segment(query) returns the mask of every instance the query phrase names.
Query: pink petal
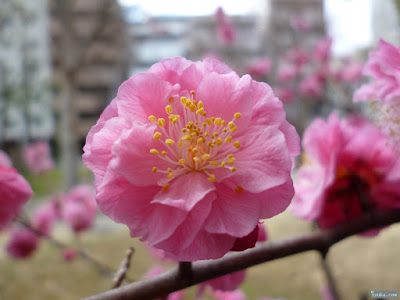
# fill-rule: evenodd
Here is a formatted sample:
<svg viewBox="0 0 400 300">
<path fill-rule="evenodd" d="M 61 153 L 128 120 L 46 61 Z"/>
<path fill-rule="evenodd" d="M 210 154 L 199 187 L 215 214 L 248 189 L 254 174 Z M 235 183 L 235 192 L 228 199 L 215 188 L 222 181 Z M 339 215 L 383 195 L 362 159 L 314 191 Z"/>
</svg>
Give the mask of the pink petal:
<svg viewBox="0 0 400 300">
<path fill-rule="evenodd" d="M 258 222 L 260 209 L 258 201 L 253 201 L 250 193 L 237 193 L 231 188 L 222 183 L 217 185 L 218 197 L 213 203 L 212 209 L 204 225 L 204 229 L 211 233 L 228 234 L 237 237 L 242 237 L 247 235 L 252 231 L 253 231 Z"/>
<path fill-rule="evenodd" d="M 155 196 L 152 203 L 159 203 L 176 207 L 184 210 L 189 211 L 198 203 L 207 197 L 209 199 L 216 199 L 215 187 L 207 178 L 204 174 L 196 172 L 190 172 L 180 176 L 171 182 L 166 193 L 162 191 Z"/>
</svg>

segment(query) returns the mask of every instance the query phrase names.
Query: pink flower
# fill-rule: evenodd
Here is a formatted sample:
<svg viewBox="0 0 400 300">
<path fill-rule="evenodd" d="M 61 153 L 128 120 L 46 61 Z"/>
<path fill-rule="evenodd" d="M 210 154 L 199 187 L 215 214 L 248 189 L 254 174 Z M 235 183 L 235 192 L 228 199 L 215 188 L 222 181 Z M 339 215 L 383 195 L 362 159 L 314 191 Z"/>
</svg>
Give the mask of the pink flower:
<svg viewBox="0 0 400 300">
<path fill-rule="evenodd" d="M 284 103 L 289 103 L 295 100 L 295 93 L 291 88 L 287 88 L 283 87 L 281 88 L 279 88 L 275 89 L 275 93 L 278 98 Z"/>
<path fill-rule="evenodd" d="M 301 16 L 296 16 L 291 18 L 291 24 L 294 29 L 299 31 L 302 32 L 307 32 L 309 31 L 311 26 L 309 21 L 305 18 Z"/>
<path fill-rule="evenodd" d="M 162 299 L 169 300 L 182 300 L 184 299 L 183 295 L 184 296 L 183 290 L 180 290 L 170 294 L 166 297 L 155 299 L 158 300 L 164 300 Z M 164 272 L 165 271 L 162 267 L 158 266 L 156 266 L 151 269 L 145 274 L 144 278 L 150 278 L 154 276 L 156 276 Z"/>
<path fill-rule="evenodd" d="M 184 261 L 219 258 L 229 251 L 237 239 L 247 236 L 256 228 L 259 219 L 271 217 L 283 211 L 290 203 L 293 192 L 290 171 L 292 165 L 291 158 L 298 153 L 299 138 L 294 128 L 286 121 L 282 103 L 275 97 L 267 84 L 255 82 L 247 74 L 241 78 L 227 66 L 217 60 L 207 60 L 195 63 L 181 58 L 171 58 L 156 64 L 147 72 L 137 74 L 122 84 L 116 97 L 106 109 L 88 135 L 83 157 L 84 163 L 95 173 L 96 197 L 100 210 L 117 222 L 126 224 L 130 229 L 132 237 L 140 237 L 151 245 L 164 250 L 177 260 Z"/>
<path fill-rule="evenodd" d="M 304 133 L 303 144 L 305 155 L 304 163 L 298 173 L 298 179 L 295 183 L 296 195 L 291 207 L 292 212 L 297 216 L 309 220 L 316 221 L 321 228 L 331 227 L 358 216 L 364 211 L 398 208 L 400 207 L 400 161 L 393 150 L 388 146 L 385 136 L 375 127 L 360 117 L 355 117 L 340 121 L 335 114 L 331 114 L 328 121 L 316 119 Z"/>
<path fill-rule="evenodd" d="M 313 52 L 313 56 L 315 60 L 319 62 L 324 64 L 327 63 L 330 58 L 331 54 L 331 50 L 332 40 L 331 38 L 325 38 L 327 37 L 320 39 L 316 44 Z"/>
<path fill-rule="evenodd" d="M 51 157 L 50 151 L 49 144 L 43 141 L 39 141 L 28 145 L 24 148 L 24 155 L 25 161 L 30 171 L 37 174 L 46 171 L 50 170 L 54 167 L 54 163 Z"/>
<path fill-rule="evenodd" d="M 257 60 L 249 64 L 245 67 L 245 72 L 251 76 L 257 78 L 259 78 L 267 76 L 269 72 L 270 72 L 272 68 L 272 64 L 271 60 L 267 57 L 265 57 Z"/>
<path fill-rule="evenodd" d="M 0 195 L 1 193 L 0 202 L 0 230 L 2 229 L 11 221 L 17 216 L 20 211 L 22 207 L 30 198 L 33 194 L 30 184 L 13 168 L 5 165 L 0 165 Z"/>
<path fill-rule="evenodd" d="M 222 8 L 223 7 L 218 7 L 216 14 L 215 13 L 217 24 L 217 34 L 220 40 L 223 44 L 227 46 L 232 44 L 234 41 L 236 37 L 236 31 L 234 26 L 232 22 L 229 18 L 224 12 Z"/>
<path fill-rule="evenodd" d="M 215 298 L 218 300 L 247 300 L 247 298 L 245 294 L 240 290 L 230 291 L 225 291 L 215 290 L 214 293 Z"/>
<path fill-rule="evenodd" d="M 78 254 L 78 253 L 75 249 L 71 248 L 66 248 L 63 252 L 63 257 L 64 261 L 69 262 L 75 259 Z"/>
<path fill-rule="evenodd" d="M 378 49 L 370 52 L 368 60 L 364 68 L 363 73 L 365 75 L 371 76 L 374 80 L 372 82 L 364 85 L 354 93 L 354 101 L 377 100 L 381 100 L 387 102 L 394 100 L 398 101 L 400 94 L 400 47 L 397 48 L 381 39 L 379 42 Z"/>
<path fill-rule="evenodd" d="M 277 76 L 279 83 L 291 81 L 292 80 L 298 76 L 298 68 L 292 65 L 288 65 L 281 67 L 278 71 Z"/>
<path fill-rule="evenodd" d="M 352 83 L 358 82 L 360 80 L 363 67 L 363 64 L 356 62 L 350 62 L 343 67 L 339 74 L 339 79 L 345 82 Z"/>
<path fill-rule="evenodd" d="M 77 232 L 81 232 L 90 228 L 95 218 L 97 209 L 94 197 L 94 192 L 90 186 L 79 185 L 72 189 L 62 198 L 62 202 L 61 209 L 62 218 L 66 221 L 73 231 Z"/>
<path fill-rule="evenodd" d="M 0 164 L 1 166 L 12 167 L 12 163 L 10 158 L 7 153 L 1 150 L 0 151 Z"/>
<path fill-rule="evenodd" d="M 284 55 L 284 59 L 288 61 L 288 63 L 293 64 L 297 69 L 297 73 L 299 73 L 302 66 L 303 66 L 310 61 L 310 55 L 303 49 L 299 47 L 295 47 L 291 49 Z"/>
<path fill-rule="evenodd" d="M 20 227 L 14 228 L 11 232 L 10 238 L 8 242 L 6 247 L 8 254 L 15 258 L 22 259 L 30 257 L 37 248 L 39 239 L 35 233 L 28 229 Z"/>
<path fill-rule="evenodd" d="M 323 94 L 324 82 L 319 75 L 320 74 L 314 74 L 303 80 L 300 84 L 300 93 L 307 98 L 316 99 L 320 98 Z"/>
<path fill-rule="evenodd" d="M 45 236 L 49 236 L 51 233 L 57 214 L 54 204 L 52 202 L 48 202 L 38 207 L 35 211 L 33 215 L 32 222 L 32 227 L 36 229 L 39 233 Z"/>
</svg>

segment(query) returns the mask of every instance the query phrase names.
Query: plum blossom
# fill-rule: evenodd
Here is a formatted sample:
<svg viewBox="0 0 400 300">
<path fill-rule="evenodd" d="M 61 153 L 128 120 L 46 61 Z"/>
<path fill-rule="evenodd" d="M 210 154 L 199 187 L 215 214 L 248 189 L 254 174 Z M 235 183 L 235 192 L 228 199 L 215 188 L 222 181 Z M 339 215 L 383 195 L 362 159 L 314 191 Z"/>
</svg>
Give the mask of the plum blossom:
<svg viewBox="0 0 400 300">
<path fill-rule="evenodd" d="M 11 230 L 10 234 L 10 238 L 6 246 L 7 253 L 13 257 L 20 259 L 24 259 L 30 257 L 34 252 L 37 248 L 39 239 L 35 233 L 30 230 L 26 228 L 20 227 L 16 227 Z"/>
<path fill-rule="evenodd" d="M 32 223 L 32 227 L 36 230 L 41 234 L 45 236 L 50 236 L 55 221 L 57 216 L 57 213 L 56 208 L 52 202 L 48 202 L 38 207 L 34 212 L 31 223 Z"/>
<path fill-rule="evenodd" d="M 241 290 L 227 291 L 215 290 L 213 294 L 217 300 L 247 300 L 247 298 L 245 294 Z"/>
<path fill-rule="evenodd" d="M 63 253 L 62 253 L 64 261 L 69 262 L 73 260 L 77 257 L 78 253 L 77 250 L 76 250 L 72 248 L 68 248 L 64 249 Z"/>
<path fill-rule="evenodd" d="M 0 202 L 0 230 L 4 228 L 11 221 L 17 216 L 21 209 L 24 204 L 30 199 L 33 194 L 32 188 L 28 182 L 19 174 L 17 170 L 11 167 L 11 161 L 5 153 L 0 151 L 2 158 L 0 162 L 0 195 L 1 193 Z"/>
<path fill-rule="evenodd" d="M 48 143 L 43 141 L 39 141 L 25 146 L 24 151 L 24 158 L 28 168 L 32 172 L 36 174 L 46 171 L 51 170 L 54 166 L 54 162 L 51 157 L 50 148 Z"/>
<path fill-rule="evenodd" d="M 267 76 L 269 72 L 270 72 L 272 68 L 272 63 L 271 61 L 268 57 L 264 57 L 257 60 L 246 65 L 245 70 L 246 73 L 255 78 L 261 78 Z"/>
<path fill-rule="evenodd" d="M 332 39 L 328 37 L 325 37 L 316 42 L 313 52 L 313 56 L 315 60 L 323 64 L 327 63 L 329 60 L 331 55 L 331 51 Z"/>
<path fill-rule="evenodd" d="M 95 198 L 94 192 L 91 187 L 83 185 L 78 185 L 70 190 L 67 194 L 62 197 L 61 204 L 61 214 L 62 218 L 71 228 L 75 232 L 81 232 L 90 228 L 91 228 L 96 215 L 97 207 L 95 202 Z"/>
<path fill-rule="evenodd" d="M 84 150 L 83 161 L 95 174 L 96 198 L 100 209 L 113 220 L 128 225 L 132 237 L 140 237 L 150 245 L 164 250 L 178 261 L 220 258 L 232 248 L 236 240 L 245 237 L 255 230 L 260 219 L 269 218 L 283 211 L 289 205 L 294 192 L 291 178 L 292 158 L 299 153 L 299 138 L 294 128 L 286 120 L 282 103 L 267 84 L 253 81 L 249 75 L 240 77 L 226 65 L 217 60 L 206 59 L 202 62 L 192 62 L 179 57 L 165 60 L 152 66 L 149 71 L 135 75 L 121 85 L 117 96 L 105 110 L 96 124 L 89 132 Z"/>
<path fill-rule="evenodd" d="M 394 101 L 398 102 L 400 94 L 400 47 L 397 48 L 381 39 L 376 50 L 370 52 L 368 60 L 363 71 L 363 75 L 369 76 L 373 77 L 373 81 L 364 85 L 354 93 L 354 101 L 379 100 L 386 102 Z"/>
<path fill-rule="evenodd" d="M 393 150 L 387 145 L 385 136 L 374 126 L 360 117 L 353 117 L 340 121 L 335 114 L 331 114 L 328 120 L 316 119 L 306 130 L 303 137 L 304 161 L 298 173 L 298 178 L 295 183 L 296 195 L 291 207 L 292 212 L 297 216 L 312 221 L 316 221 L 321 228 L 331 227 L 360 215 L 365 211 L 400 208 L 400 161 Z"/>
<path fill-rule="evenodd" d="M 236 37 L 236 31 L 234 26 L 232 22 L 228 16 L 225 13 L 222 8 L 223 7 L 218 7 L 218 8 L 215 15 L 216 16 L 217 26 L 217 33 L 218 37 L 223 44 L 227 46 L 232 44 L 234 41 Z"/>
</svg>

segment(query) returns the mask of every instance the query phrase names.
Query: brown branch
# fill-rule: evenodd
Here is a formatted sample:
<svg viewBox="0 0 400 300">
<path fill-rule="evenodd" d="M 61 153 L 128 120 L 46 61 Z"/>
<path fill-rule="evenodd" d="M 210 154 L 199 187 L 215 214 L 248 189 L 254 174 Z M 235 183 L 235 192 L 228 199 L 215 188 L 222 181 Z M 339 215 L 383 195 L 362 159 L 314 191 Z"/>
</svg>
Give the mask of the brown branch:
<svg viewBox="0 0 400 300">
<path fill-rule="evenodd" d="M 118 271 L 117 271 L 113 280 L 113 284 L 112 288 L 116 288 L 120 286 L 125 278 L 130 266 L 130 264 L 131 258 L 134 252 L 134 248 L 132 247 L 130 247 L 126 252 L 125 258 L 124 259 Z"/>
<path fill-rule="evenodd" d="M 326 253 L 329 248 L 334 244 L 352 235 L 363 232 L 370 229 L 389 225 L 393 223 L 400 222 L 400 210 L 392 210 L 388 211 L 379 211 L 365 214 L 346 223 L 333 228 L 320 230 L 286 239 L 275 241 L 271 241 L 244 252 L 235 253 L 231 253 L 220 259 L 194 262 L 191 265 L 191 279 L 189 284 L 178 267 L 155 277 L 136 282 L 104 293 L 85 298 L 85 300 L 111 300 L 134 299 L 150 299 L 159 298 L 181 289 L 218 277 L 234 272 L 242 270 L 258 264 L 299 253 L 312 250 L 316 250 L 322 253 Z"/>
<path fill-rule="evenodd" d="M 314 250 L 324 253 L 335 243 L 349 236 L 375 228 L 389 225 L 396 222 L 400 222 L 400 210 L 392 210 L 388 211 L 379 211 L 365 214 L 346 223 L 330 229 L 318 230 L 314 232 L 276 241 L 271 241 L 244 252 L 235 253 L 231 253 L 222 258 L 215 260 L 199 261 L 191 263 L 191 280 L 190 284 L 184 277 L 180 275 L 179 266 L 160 275 L 140 281 L 87 298 L 84 300 L 97 300 L 150 299 L 159 298 L 173 292 L 196 284 L 202 282 L 250 267 L 258 264 L 307 251 Z"/>
</svg>

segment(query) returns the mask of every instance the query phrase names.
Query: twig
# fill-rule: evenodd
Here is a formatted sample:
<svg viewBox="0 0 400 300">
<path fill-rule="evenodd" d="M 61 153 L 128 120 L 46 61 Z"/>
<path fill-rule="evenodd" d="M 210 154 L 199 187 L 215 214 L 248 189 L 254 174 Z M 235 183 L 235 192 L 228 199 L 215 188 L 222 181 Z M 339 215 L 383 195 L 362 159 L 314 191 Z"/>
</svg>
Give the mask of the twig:
<svg viewBox="0 0 400 300">
<path fill-rule="evenodd" d="M 98 261 L 98 260 L 94 258 L 86 252 L 81 249 L 73 249 L 76 250 L 80 257 L 87 261 L 88 262 L 96 268 L 100 274 L 110 277 L 114 275 L 115 271 L 111 268 Z M 16 221 L 25 227 L 30 230 L 38 236 L 45 239 L 46 240 L 51 244 L 58 248 L 63 250 L 71 247 L 68 246 L 68 245 L 61 242 L 50 236 L 44 235 L 39 231 L 32 227 L 30 223 L 23 219 L 20 218 L 16 220 Z"/>
<path fill-rule="evenodd" d="M 113 284 L 112 288 L 116 288 L 119 287 L 125 278 L 130 266 L 130 264 L 131 258 L 134 252 L 134 248 L 132 247 L 130 247 L 126 252 L 125 258 L 124 259 L 120 266 L 119 270 L 116 273 L 113 280 Z"/>
<path fill-rule="evenodd" d="M 327 253 L 320 252 L 321 256 L 321 265 L 325 274 L 327 282 L 329 289 L 332 293 L 335 300 L 339 300 L 341 299 L 338 292 L 337 285 L 331 270 L 326 259 L 326 255 Z"/>
<path fill-rule="evenodd" d="M 190 284 L 179 276 L 179 268 L 177 267 L 160 275 L 117 288 L 100 294 L 85 298 L 85 300 L 94 300 L 153 299 L 163 297 L 168 294 L 192 285 L 244 269 L 265 262 L 312 250 L 324 251 L 337 242 L 347 237 L 375 228 L 389 225 L 396 222 L 400 222 L 400 210 L 392 210 L 388 211 L 378 211 L 371 213 L 364 214 L 344 224 L 339 225 L 334 228 L 320 230 L 286 239 L 275 241 L 271 241 L 244 252 L 235 253 L 231 253 L 222 258 L 216 260 L 200 261 L 191 263 L 191 269 L 192 279 Z"/>
</svg>

